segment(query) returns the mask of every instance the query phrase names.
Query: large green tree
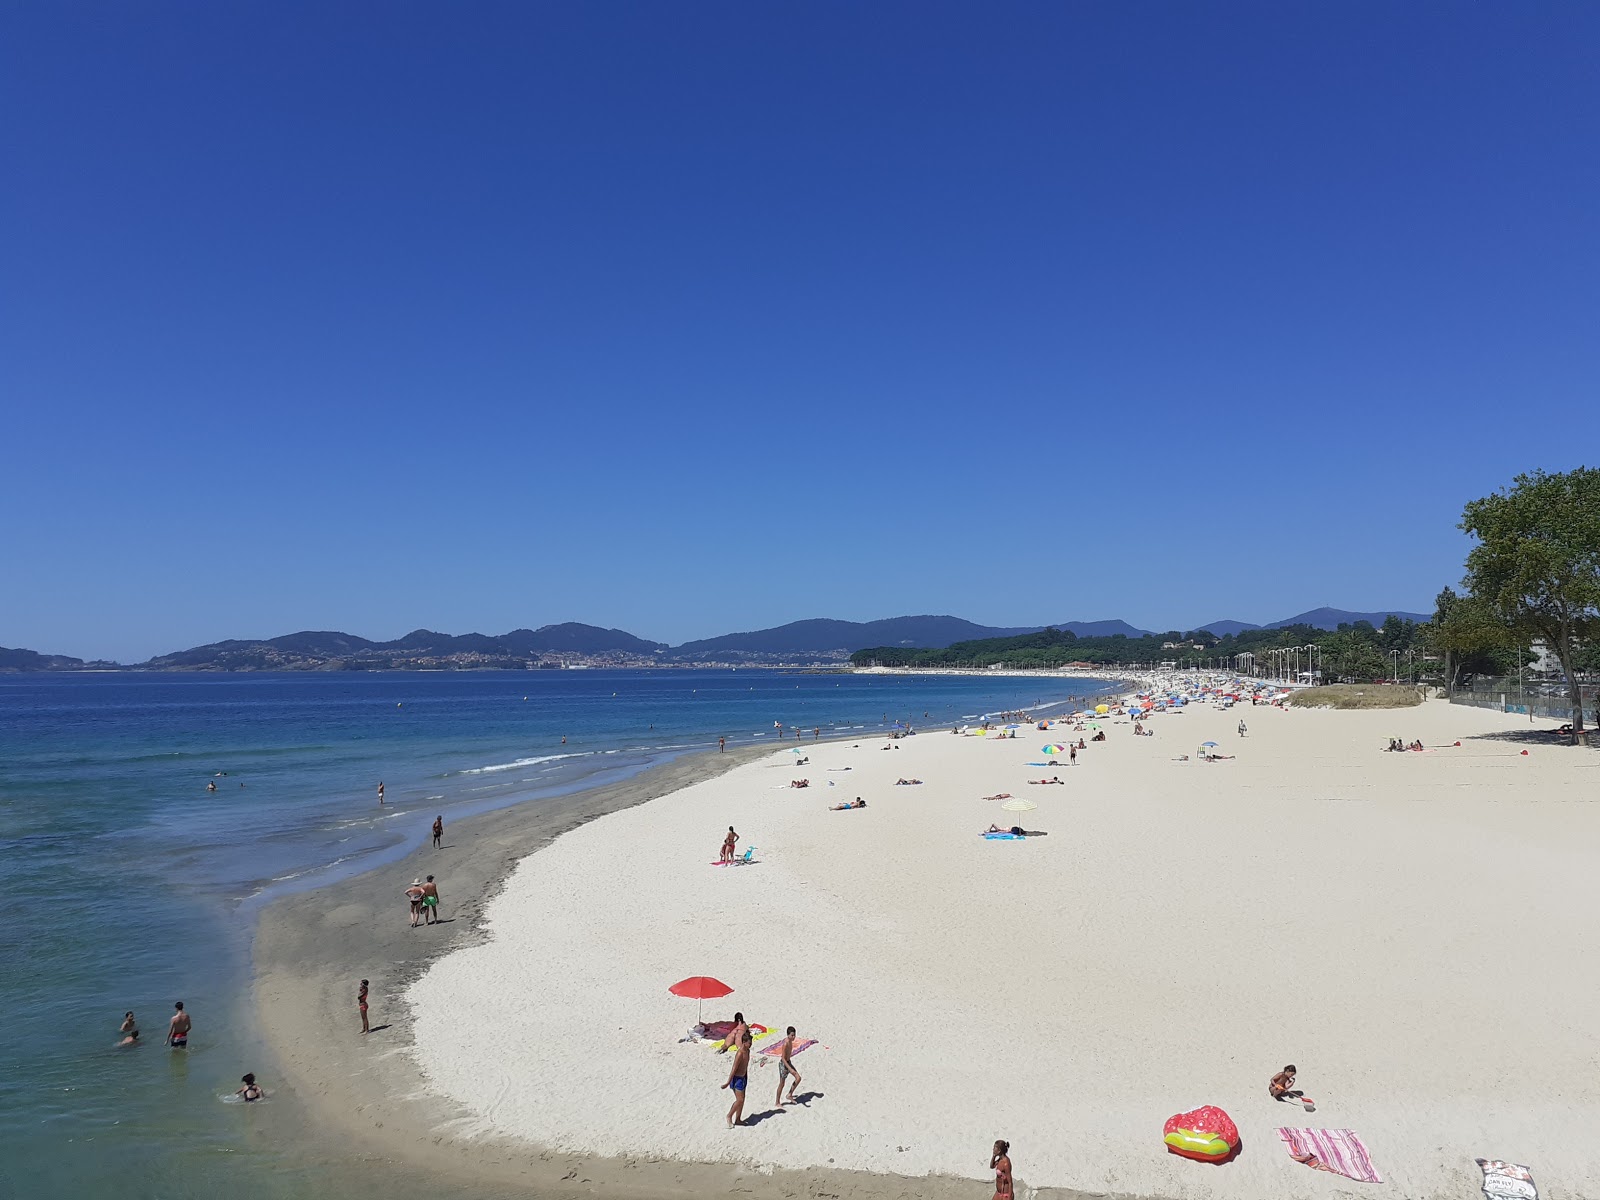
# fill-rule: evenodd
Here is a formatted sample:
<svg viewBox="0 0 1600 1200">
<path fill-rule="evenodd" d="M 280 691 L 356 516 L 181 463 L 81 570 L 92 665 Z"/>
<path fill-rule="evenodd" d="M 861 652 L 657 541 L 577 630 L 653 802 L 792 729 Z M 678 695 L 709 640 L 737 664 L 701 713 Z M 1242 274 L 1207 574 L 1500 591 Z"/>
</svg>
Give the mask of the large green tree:
<svg viewBox="0 0 1600 1200">
<path fill-rule="evenodd" d="M 1512 487 L 1467 504 L 1460 527 L 1479 541 L 1467 557 L 1465 583 L 1473 597 L 1484 602 L 1526 640 L 1542 640 L 1558 658 L 1570 691 L 1574 740 L 1582 740 L 1583 714 L 1576 660 L 1581 640 L 1593 630 L 1600 612 L 1600 469 L 1582 468 L 1552 475 L 1541 471 L 1516 476 Z"/>
</svg>

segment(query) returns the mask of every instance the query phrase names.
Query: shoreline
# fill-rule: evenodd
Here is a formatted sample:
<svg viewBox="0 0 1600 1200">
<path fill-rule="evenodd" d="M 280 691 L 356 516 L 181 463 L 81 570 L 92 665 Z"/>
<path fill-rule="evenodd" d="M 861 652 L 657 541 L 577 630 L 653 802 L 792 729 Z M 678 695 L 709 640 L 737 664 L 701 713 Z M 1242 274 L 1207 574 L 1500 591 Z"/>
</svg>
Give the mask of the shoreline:
<svg viewBox="0 0 1600 1200">
<path fill-rule="evenodd" d="M 298 1108 L 298 1155 L 309 1161 L 359 1161 L 365 1174 L 386 1167 L 404 1172 L 406 1184 L 451 1188 L 470 1182 L 482 1197 L 501 1187 L 543 1195 L 606 1194 L 674 1197 L 738 1191 L 851 1200 L 902 1200 L 913 1189 L 922 1200 L 971 1199 L 972 1179 L 940 1176 L 915 1177 L 833 1169 L 785 1170 L 738 1163 L 695 1162 L 658 1157 L 607 1157 L 555 1150 L 531 1142 L 477 1132 L 473 1119 L 452 1101 L 425 1089 L 413 1060 L 412 1013 L 403 997 L 408 988 L 443 956 L 489 940 L 481 919 L 519 865 L 561 835 L 606 815 L 661 799 L 779 752 L 774 745 L 689 753 L 618 783 L 510 806 L 451 824 L 439 851 L 428 845 L 369 872 L 277 898 L 259 911 L 251 947 L 252 982 L 248 994 L 280 1094 Z M 437 873 L 444 917 L 436 927 L 409 928 L 402 892 L 412 877 Z M 361 977 L 371 979 L 370 1036 L 361 1036 L 354 992 Z M 1108 1194 L 1049 1189 L 1056 1200 L 1083 1200 Z"/>
</svg>

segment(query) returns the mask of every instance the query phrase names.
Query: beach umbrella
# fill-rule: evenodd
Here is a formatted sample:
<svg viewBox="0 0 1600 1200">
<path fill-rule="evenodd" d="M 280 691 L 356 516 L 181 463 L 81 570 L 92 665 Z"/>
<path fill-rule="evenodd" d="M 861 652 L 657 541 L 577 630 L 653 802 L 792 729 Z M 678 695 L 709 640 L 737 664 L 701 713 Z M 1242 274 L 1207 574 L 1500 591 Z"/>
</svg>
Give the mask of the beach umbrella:
<svg viewBox="0 0 1600 1200">
<path fill-rule="evenodd" d="M 1217 747 L 1218 743 L 1214 741 L 1208 741 L 1201 744 L 1203 748 L 1210 747 Z"/>
<path fill-rule="evenodd" d="M 1109 706 L 1105 704 L 1100 704 L 1095 707 L 1095 712 L 1100 715 L 1105 715 L 1110 712 Z"/>
<path fill-rule="evenodd" d="M 700 1002 L 698 1018 L 703 1020 L 703 1000 L 709 998 L 719 998 L 730 994 L 734 989 L 712 977 L 697 976 L 684 979 L 672 985 L 668 989 L 670 993 L 687 998 L 694 998 Z"/>
<path fill-rule="evenodd" d="M 1053 743 L 1044 745 L 1041 749 L 1041 753 L 1052 757 L 1068 753 L 1067 747 Z"/>
<path fill-rule="evenodd" d="M 1035 810 L 1038 806 L 1033 802 L 1020 797 L 1006 800 L 1001 806 L 1003 810 L 1020 813 Z"/>
</svg>

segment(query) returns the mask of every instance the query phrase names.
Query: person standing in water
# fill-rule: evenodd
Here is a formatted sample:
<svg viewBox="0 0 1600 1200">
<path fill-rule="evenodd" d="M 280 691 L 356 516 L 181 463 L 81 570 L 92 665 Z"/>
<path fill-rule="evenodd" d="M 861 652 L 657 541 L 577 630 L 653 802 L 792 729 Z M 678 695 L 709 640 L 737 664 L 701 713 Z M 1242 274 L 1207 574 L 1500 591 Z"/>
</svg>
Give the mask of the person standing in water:
<svg viewBox="0 0 1600 1200">
<path fill-rule="evenodd" d="M 725 753 L 726 747 L 726 739 L 724 735 L 719 738 L 719 752 Z"/>
<path fill-rule="evenodd" d="M 191 1030 L 192 1024 L 189 1014 L 185 1011 L 183 1002 L 179 1001 L 175 1003 L 175 1012 L 169 1022 L 169 1029 L 164 1042 L 175 1049 L 186 1048 L 188 1036 Z"/>
<path fill-rule="evenodd" d="M 432 840 L 433 848 L 437 849 L 440 848 L 444 828 L 441 815 L 437 815 L 432 827 Z"/>
<path fill-rule="evenodd" d="M 120 1027 L 123 1039 L 118 1046 L 130 1046 L 138 1044 L 139 1032 L 133 1011 L 125 1012 L 125 1017 Z"/>
<path fill-rule="evenodd" d="M 742 1113 L 748 1081 L 749 1064 L 752 1042 L 752 1037 L 748 1029 L 745 1029 L 739 1042 L 730 1070 L 729 1076 L 722 1088 L 732 1089 L 735 1098 L 727 1114 L 728 1127 L 732 1128 L 742 1122 Z"/>
<path fill-rule="evenodd" d="M 362 1027 L 361 1031 L 364 1035 L 370 1032 L 368 1021 L 368 999 L 369 983 L 368 979 L 361 979 L 358 994 L 358 1006 L 360 1014 Z"/>
<path fill-rule="evenodd" d="M 381 780 L 377 786 L 377 793 L 378 805 L 384 806 L 385 786 Z"/>
<path fill-rule="evenodd" d="M 1009 1141 L 997 1140 L 994 1144 L 990 1166 L 996 1173 L 994 1200 L 1013 1200 L 1014 1190 L 1011 1161 L 1009 1157 Z"/>
<path fill-rule="evenodd" d="M 795 1027 L 789 1025 L 779 1053 L 778 1083 L 775 1105 L 781 1105 L 785 1080 L 789 1080 L 789 1102 L 795 1102 L 795 1089 L 801 1080 L 801 1076 L 794 1067 L 792 1060 L 793 1047 L 796 1034 Z"/>
</svg>

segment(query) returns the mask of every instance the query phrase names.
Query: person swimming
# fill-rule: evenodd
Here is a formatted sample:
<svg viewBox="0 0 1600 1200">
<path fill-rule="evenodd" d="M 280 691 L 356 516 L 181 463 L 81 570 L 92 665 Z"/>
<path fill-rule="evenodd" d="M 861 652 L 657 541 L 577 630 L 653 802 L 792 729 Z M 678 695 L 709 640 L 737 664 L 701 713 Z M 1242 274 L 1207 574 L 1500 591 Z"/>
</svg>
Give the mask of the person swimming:
<svg viewBox="0 0 1600 1200">
<path fill-rule="evenodd" d="M 246 1102 L 252 1102 L 262 1099 L 265 1091 L 257 1084 L 255 1074 L 247 1073 L 242 1076 L 242 1087 L 234 1093 Z"/>
</svg>

